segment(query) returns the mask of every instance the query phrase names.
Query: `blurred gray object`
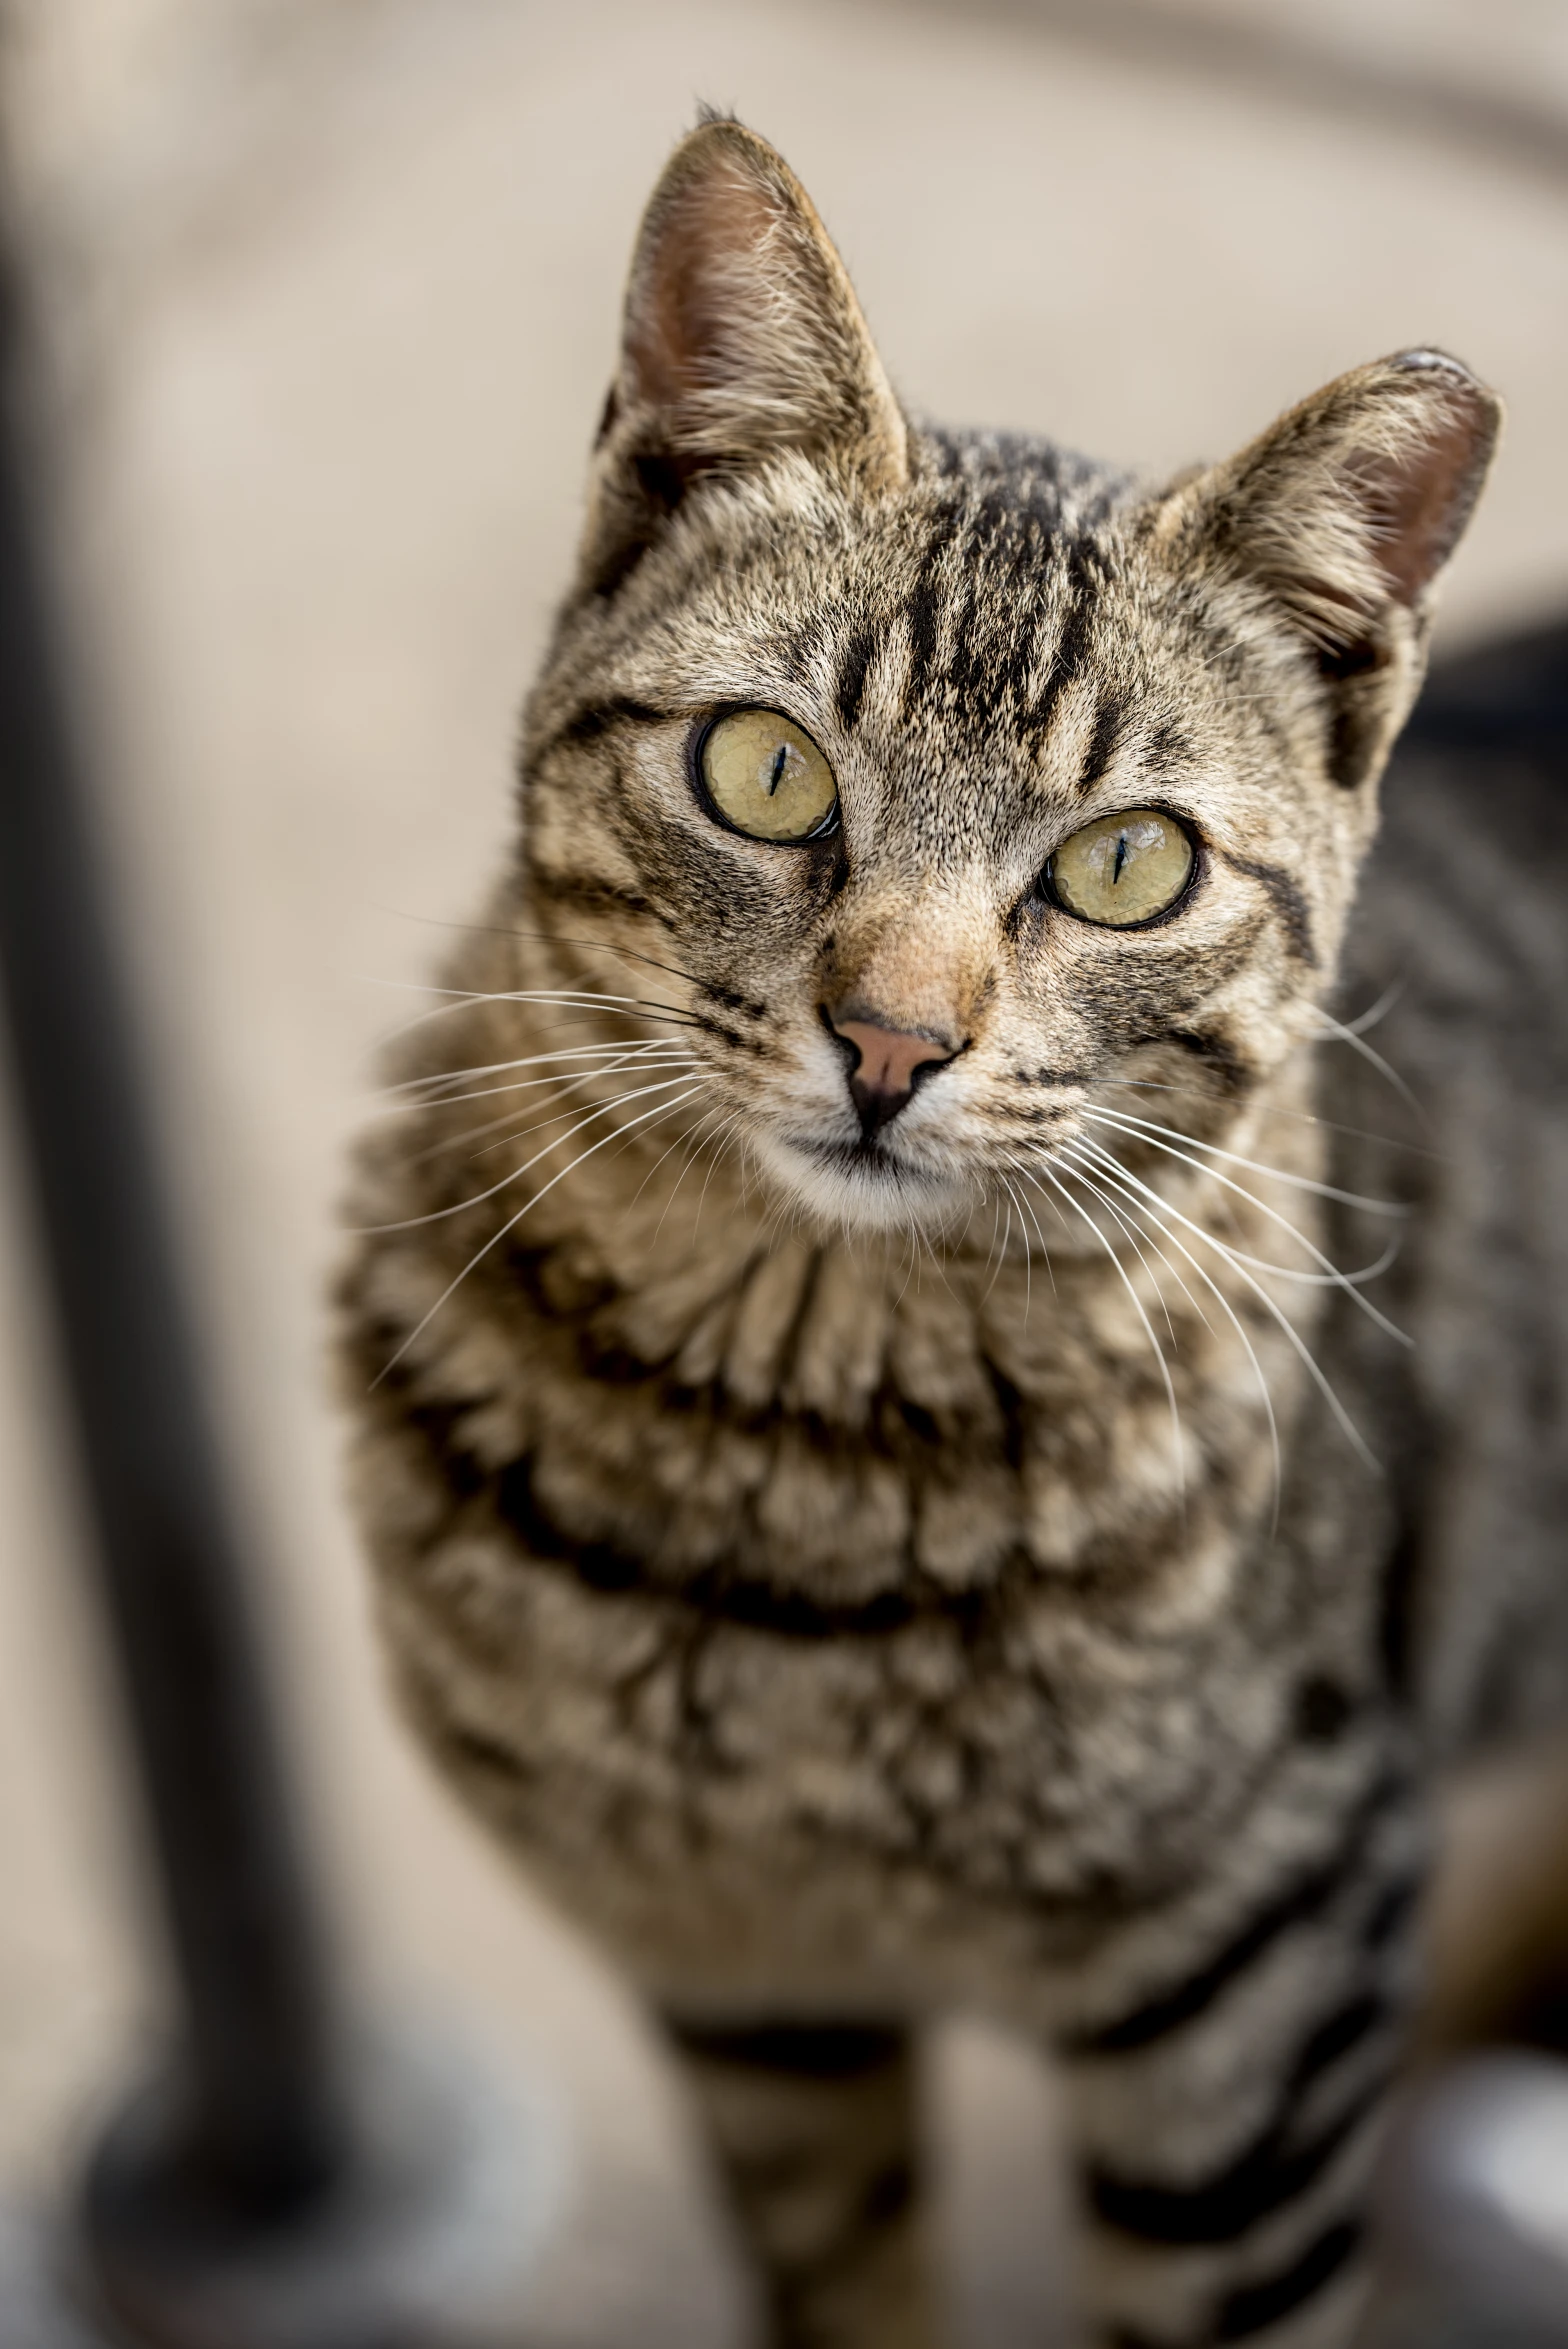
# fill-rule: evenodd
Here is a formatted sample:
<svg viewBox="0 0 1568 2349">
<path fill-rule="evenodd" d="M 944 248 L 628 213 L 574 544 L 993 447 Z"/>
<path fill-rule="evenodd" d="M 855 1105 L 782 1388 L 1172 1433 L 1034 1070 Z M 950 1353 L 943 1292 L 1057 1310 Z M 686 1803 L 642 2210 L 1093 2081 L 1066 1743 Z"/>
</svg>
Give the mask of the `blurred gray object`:
<svg viewBox="0 0 1568 2349">
<path fill-rule="evenodd" d="M 102 2313 L 116 2340 L 165 2349 L 515 2349 L 548 2203 L 548 2128 L 503 2087 L 504 2073 L 439 2043 L 350 2041 L 317 1934 L 266 1682 L 249 1616 L 244 1536 L 210 1430 L 130 1013 L 69 704 L 70 663 L 58 641 L 37 502 L 23 301 L 0 259 L 0 964 L 17 1100 L 66 1378 L 96 1581 L 115 1659 L 172 1974 L 167 2054 L 94 2144 L 78 2208 L 60 2217 L 57 2258 L 22 2247 L 17 2292 L 69 2339 L 71 2303 Z M 63 2307 L 47 2317 L 51 2272 Z"/>
<path fill-rule="evenodd" d="M 1568 2062 L 1545 2054 L 1511 2050 L 1481 2053 L 1448 2067 L 1417 2094 L 1404 2121 L 1389 2178 L 1385 2215 L 1395 2277 L 1377 2349 L 1568 2349 Z"/>
<path fill-rule="evenodd" d="M 443 2031 L 402 2029 L 365 2050 L 355 2111 L 357 2157 L 328 2191 L 283 2225 L 257 2231 L 233 2225 L 198 2238 L 187 2225 L 171 2239 L 155 2212 L 120 2249 L 124 2260 L 141 2260 L 141 2289 L 155 2330 L 127 2326 L 103 2312 L 82 2236 L 70 2213 L 0 2207 L 0 2338 L 7 2349 L 187 2349 L 430 2349 L 514 2349 L 531 2337 L 528 2307 L 542 2243 L 561 2206 L 565 2180 L 561 2118 L 496 2057 Z M 111 2155 L 129 2152 L 133 2181 L 140 2175 L 134 2111 L 119 2122 Z"/>
</svg>

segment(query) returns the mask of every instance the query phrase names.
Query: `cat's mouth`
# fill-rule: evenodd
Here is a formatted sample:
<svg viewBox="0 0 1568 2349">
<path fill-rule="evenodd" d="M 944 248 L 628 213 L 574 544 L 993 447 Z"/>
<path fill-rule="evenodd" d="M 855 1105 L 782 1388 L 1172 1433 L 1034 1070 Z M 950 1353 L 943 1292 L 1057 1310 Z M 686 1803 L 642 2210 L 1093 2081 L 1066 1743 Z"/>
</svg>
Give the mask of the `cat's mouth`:
<svg viewBox="0 0 1568 2349">
<path fill-rule="evenodd" d="M 908 1172 L 907 1163 L 899 1159 L 884 1143 L 879 1135 L 850 1142 L 828 1141 L 806 1137 L 791 1137 L 791 1145 L 824 1165 L 849 1174 L 871 1174 L 888 1179 L 901 1179 Z"/>
<path fill-rule="evenodd" d="M 946 1171 L 924 1164 L 879 1135 L 850 1141 L 797 1133 L 771 1137 L 761 1143 L 760 1152 L 770 1173 L 801 1202 L 836 1222 L 858 1222 L 872 1228 L 907 1227 L 912 1216 L 932 1226 L 944 1225 L 973 1204 L 967 1188 Z"/>
<path fill-rule="evenodd" d="M 847 1140 L 795 1134 L 784 1138 L 784 1148 L 800 1154 L 827 1173 L 853 1183 L 893 1189 L 933 1199 L 950 1196 L 954 1188 L 951 1176 L 897 1145 L 893 1138 L 884 1133 Z"/>
</svg>

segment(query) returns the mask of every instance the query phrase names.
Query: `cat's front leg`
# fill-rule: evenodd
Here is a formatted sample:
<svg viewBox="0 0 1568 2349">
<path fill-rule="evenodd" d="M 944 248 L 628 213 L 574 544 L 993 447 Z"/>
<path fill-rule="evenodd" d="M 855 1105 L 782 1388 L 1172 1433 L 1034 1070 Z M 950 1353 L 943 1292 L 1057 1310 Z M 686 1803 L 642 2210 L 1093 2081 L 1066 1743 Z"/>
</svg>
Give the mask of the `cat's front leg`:
<svg viewBox="0 0 1568 2349">
<path fill-rule="evenodd" d="M 1239 2341 L 1265 2349 L 1342 2349 L 1354 2339 L 1367 2288 L 1367 2194 L 1414 1991 L 1414 1945 L 1426 1836 L 1405 1777 L 1384 1762 L 1322 1822 L 1322 1837 L 1303 1846 L 1299 1790 L 1260 1805 L 1237 1844 L 1224 1884 L 1197 1887 L 1139 1934 L 1134 1963 L 1127 1944 L 1108 1946 L 1092 2009 L 1097 2019 L 1065 2043 L 1070 2120 L 1081 2169 L 1086 2235 L 1082 2285 L 1097 2349 L 1199 2349 Z"/>
<path fill-rule="evenodd" d="M 671 2036 L 760 2286 L 769 2349 L 937 2349 L 943 2333 L 935 2303 L 919 2157 L 914 2040 L 903 2026 L 784 2021 L 737 2028 L 712 2027 L 670 2017 Z"/>
</svg>

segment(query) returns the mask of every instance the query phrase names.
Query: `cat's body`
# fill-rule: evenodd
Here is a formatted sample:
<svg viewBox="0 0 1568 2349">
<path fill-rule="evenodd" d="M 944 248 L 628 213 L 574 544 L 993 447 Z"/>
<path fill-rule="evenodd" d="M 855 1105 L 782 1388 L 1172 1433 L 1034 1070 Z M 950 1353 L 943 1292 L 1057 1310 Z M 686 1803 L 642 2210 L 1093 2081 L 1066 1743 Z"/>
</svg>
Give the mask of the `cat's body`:
<svg viewBox="0 0 1568 2349">
<path fill-rule="evenodd" d="M 579 582 L 528 713 L 519 860 L 446 974 L 453 997 L 402 1049 L 410 1110 L 365 1155 L 365 1242 L 348 1287 L 361 1494 L 402 1688 L 441 1761 L 545 1884 L 605 1938 L 681 2032 L 790 2342 L 906 2345 L 929 2337 L 910 2165 L 906 2032 L 947 2005 L 978 2006 L 1048 2039 L 1068 2064 L 1093 2213 L 1087 2291 L 1105 2339 L 1185 2349 L 1213 2340 L 1338 2344 L 1360 2292 L 1359 2202 L 1410 1999 L 1430 1768 L 1482 1713 L 1550 1702 L 1564 1659 L 1550 1616 L 1550 1303 L 1523 1426 L 1503 1392 L 1519 1331 L 1491 1315 L 1501 1412 L 1475 1411 L 1447 1263 L 1476 1215 L 1474 1118 L 1496 1107 L 1499 1065 L 1478 1022 L 1434 1029 L 1450 968 L 1398 1005 L 1438 1130 L 1429 1139 L 1350 1052 L 1325 1092 L 1325 1016 L 1384 756 L 1418 684 L 1427 586 L 1468 512 L 1491 439 L 1493 404 L 1458 367 L 1422 355 L 1345 379 L 1228 470 L 1156 496 L 1030 442 L 917 433 L 898 412 L 815 215 L 762 143 L 714 123 L 681 150 L 645 227 Z M 763 833 L 716 812 L 708 741 L 745 711 L 780 712 L 830 766 L 827 828 Z M 1062 841 L 1128 808 L 1187 877 L 1149 921 L 1110 928 L 1068 910 Z M 1395 874 L 1360 961 L 1405 968 L 1431 934 Z M 1334 1277 L 1380 1257 L 1393 1220 L 1342 1194 L 1425 1199 L 1422 1240 L 1370 1289 Z M 1478 1532 L 1507 1569 L 1458 1582 Z M 1536 1679 L 1506 1667 L 1528 1621 Z"/>
</svg>

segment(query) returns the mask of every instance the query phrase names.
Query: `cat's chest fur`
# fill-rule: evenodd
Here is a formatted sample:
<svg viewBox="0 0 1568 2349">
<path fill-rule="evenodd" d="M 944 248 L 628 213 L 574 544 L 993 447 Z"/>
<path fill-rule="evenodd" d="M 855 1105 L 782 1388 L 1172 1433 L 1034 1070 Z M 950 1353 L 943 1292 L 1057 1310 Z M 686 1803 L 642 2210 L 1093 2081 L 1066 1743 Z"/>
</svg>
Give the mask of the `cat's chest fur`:
<svg viewBox="0 0 1568 2349">
<path fill-rule="evenodd" d="M 1204 1284 L 1174 1251 L 1114 1265 L 1085 1228 L 1050 1224 L 945 1255 L 874 1242 L 812 1242 L 761 1231 L 728 1190 L 685 1225 L 633 1155 L 592 1177 L 522 1245 L 494 1249 L 379 1392 L 360 1483 L 378 1525 L 386 1616 L 409 1695 L 450 1761 L 548 1875 L 592 1844 L 599 1922 L 689 1976 L 705 1949 L 748 1944 L 786 1884 L 798 1967 L 876 1928 L 964 1968 L 975 1942 L 1093 1901 L 1136 1899 L 1192 1863 L 1290 1725 L 1297 1604 L 1297 1510 L 1276 1524 L 1265 1378 L 1288 1455 L 1300 1390 L 1298 1361 L 1245 1278 Z M 451 1276 L 424 1227 L 376 1252 L 363 1293 L 367 1328 L 410 1326 Z M 689 1893 L 674 1912 L 658 1888 L 678 1867 Z M 471 1228 L 452 1234 L 452 1265 L 473 1251 Z M 1262 1225 L 1231 1237 L 1267 1255 Z"/>
</svg>

